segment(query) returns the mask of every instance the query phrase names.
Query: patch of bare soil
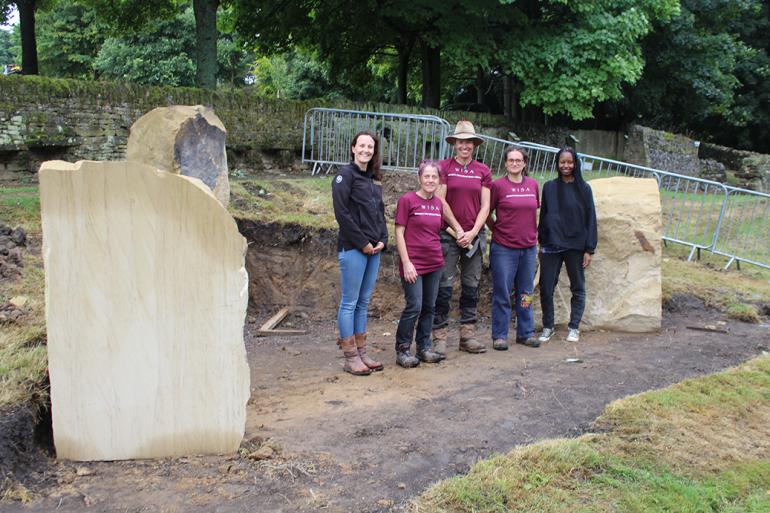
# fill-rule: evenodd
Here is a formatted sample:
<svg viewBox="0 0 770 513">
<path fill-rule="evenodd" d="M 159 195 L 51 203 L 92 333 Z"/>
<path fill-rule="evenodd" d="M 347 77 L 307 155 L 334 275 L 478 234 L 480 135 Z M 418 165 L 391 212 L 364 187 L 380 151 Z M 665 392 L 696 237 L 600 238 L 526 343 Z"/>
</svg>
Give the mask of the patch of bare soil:
<svg viewBox="0 0 770 513">
<path fill-rule="evenodd" d="M 57 461 L 41 453 L 37 465 L 18 477 L 38 498 L 30 505 L 2 503 L 1 511 L 188 512 L 297 511 L 366 512 L 403 511 L 411 499 L 435 481 L 464 472 L 477 460 L 539 439 L 582 434 L 611 400 L 732 366 L 767 350 L 770 328 L 731 321 L 714 311 L 701 308 L 667 313 L 661 334 L 584 333 L 579 345 L 563 342 L 564 329 L 548 344 L 538 349 L 515 346 L 508 351 L 471 355 L 452 350 L 444 362 L 405 371 L 394 364 L 394 322 L 376 319 L 370 326 L 373 354 L 387 365 L 384 371 L 359 378 L 343 373 L 333 320 L 315 321 L 302 314 L 291 315 L 284 324 L 308 329 L 306 337 L 253 337 L 264 316 L 256 316 L 246 325 L 246 343 L 253 378 L 244 446 L 240 454 L 141 461 L 80 463 Z M 727 334 L 690 330 L 686 326 L 713 324 L 723 319 Z M 489 326 L 484 322 L 478 332 L 488 338 Z M 567 363 L 574 356 L 581 362 Z"/>
</svg>

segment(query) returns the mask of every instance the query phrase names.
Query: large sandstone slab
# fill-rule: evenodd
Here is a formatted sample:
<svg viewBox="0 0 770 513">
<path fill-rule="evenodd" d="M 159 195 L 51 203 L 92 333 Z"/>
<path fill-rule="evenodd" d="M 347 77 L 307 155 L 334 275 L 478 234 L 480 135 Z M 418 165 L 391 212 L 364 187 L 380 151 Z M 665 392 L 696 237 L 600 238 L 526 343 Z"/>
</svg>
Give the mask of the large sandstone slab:
<svg viewBox="0 0 770 513">
<path fill-rule="evenodd" d="M 662 316 L 661 264 L 662 240 L 661 204 L 657 182 L 653 179 L 615 177 L 590 181 L 596 206 L 599 237 L 597 251 L 586 273 L 587 301 L 581 329 L 632 332 L 652 332 L 660 329 Z M 569 278 L 563 269 L 555 296 L 556 324 L 567 324 L 569 317 Z"/>
<path fill-rule="evenodd" d="M 245 427 L 245 408 L 251 388 L 242 331 L 247 303 L 247 277 L 244 265 L 246 244 L 231 216 L 200 181 L 151 168 L 136 162 L 50 162 L 41 165 L 40 182 L 46 293 L 46 312 L 54 439 L 58 457 L 76 460 L 109 460 L 232 452 L 238 449 Z"/>
<path fill-rule="evenodd" d="M 226 130 L 222 122 L 211 108 L 199 105 L 193 106 L 178 106 L 162 107 L 154 109 L 141 117 L 131 126 L 127 146 L 126 159 L 147 164 L 155 168 L 174 173 L 198 178 L 206 184 L 223 205 L 228 206 L 230 194 L 227 159 L 225 146 Z"/>
</svg>

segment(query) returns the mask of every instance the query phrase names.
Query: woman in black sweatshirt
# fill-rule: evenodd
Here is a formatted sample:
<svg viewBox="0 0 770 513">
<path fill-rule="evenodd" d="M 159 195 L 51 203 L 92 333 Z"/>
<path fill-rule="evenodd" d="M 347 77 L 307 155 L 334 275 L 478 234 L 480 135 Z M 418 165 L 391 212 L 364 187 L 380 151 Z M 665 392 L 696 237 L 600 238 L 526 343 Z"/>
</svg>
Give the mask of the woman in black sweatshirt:
<svg viewBox="0 0 770 513">
<path fill-rule="evenodd" d="M 385 220 L 381 181 L 382 175 L 378 138 L 372 132 L 364 131 L 355 134 L 351 147 L 351 162 L 340 169 L 332 184 L 332 193 L 335 216 L 339 226 L 338 247 L 338 258 L 340 266 L 341 297 L 337 320 L 339 331 L 338 345 L 343 350 L 345 358 L 344 370 L 355 375 L 366 375 L 383 369 L 383 365 L 367 355 L 366 332 L 369 302 L 377 279 L 381 253 L 386 247 L 388 236 Z"/>
<path fill-rule="evenodd" d="M 586 296 L 584 271 L 589 265 L 597 244 L 597 228 L 595 207 L 591 188 L 582 177 L 579 160 L 575 150 L 564 146 L 557 155 L 559 177 L 544 184 L 543 189 L 538 230 L 538 241 L 540 245 L 540 293 L 543 318 L 543 331 L 538 340 L 542 343 L 547 342 L 554 334 L 554 306 L 553 297 L 562 265 L 565 263 L 570 282 L 571 298 L 571 310 L 566 341 L 579 342 L 579 326 L 585 307 Z"/>
</svg>

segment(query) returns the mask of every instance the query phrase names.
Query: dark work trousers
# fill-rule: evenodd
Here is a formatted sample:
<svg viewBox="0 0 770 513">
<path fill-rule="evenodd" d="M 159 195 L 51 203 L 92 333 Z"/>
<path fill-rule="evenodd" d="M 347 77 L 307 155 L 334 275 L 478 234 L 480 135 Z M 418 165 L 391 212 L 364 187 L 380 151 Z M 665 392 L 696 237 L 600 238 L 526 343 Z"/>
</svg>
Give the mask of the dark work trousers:
<svg viewBox="0 0 770 513">
<path fill-rule="evenodd" d="M 435 303 L 442 271 L 442 269 L 419 276 L 415 283 L 409 283 L 401 278 L 406 304 L 399 321 L 396 336 L 396 351 L 408 351 L 411 346 L 413 336 L 415 332 L 415 322 L 417 326 L 416 333 L 417 351 L 426 351 L 432 347 L 432 341 L 431 337 Z"/>
<path fill-rule="evenodd" d="M 455 239 L 445 231 L 441 231 L 441 242 L 445 263 L 436 301 L 433 329 L 438 329 L 447 327 L 454 281 L 459 271 L 461 279 L 461 295 L 459 301 L 461 325 L 475 323 L 477 319 L 478 290 L 482 271 L 482 257 L 485 246 L 485 232 L 483 231 L 479 234 L 480 240 L 479 246 L 473 256 L 467 257 L 467 250 L 458 246 Z"/>
<path fill-rule="evenodd" d="M 571 306 L 569 328 L 578 329 L 585 307 L 586 295 L 584 270 L 582 266 L 584 251 L 569 250 L 557 253 L 540 253 L 540 278 L 539 283 L 541 303 L 543 318 L 543 327 L 554 328 L 554 292 L 557 285 L 562 264 L 565 264 L 570 282 L 571 298 Z"/>
</svg>

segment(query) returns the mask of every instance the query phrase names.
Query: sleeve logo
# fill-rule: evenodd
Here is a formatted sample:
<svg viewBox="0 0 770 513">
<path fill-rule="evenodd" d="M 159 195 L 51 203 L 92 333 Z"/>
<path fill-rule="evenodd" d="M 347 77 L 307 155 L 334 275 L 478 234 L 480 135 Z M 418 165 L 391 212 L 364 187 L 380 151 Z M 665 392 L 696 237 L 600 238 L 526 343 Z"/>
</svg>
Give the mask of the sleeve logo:
<svg viewBox="0 0 770 513">
<path fill-rule="evenodd" d="M 338 184 L 342 182 L 342 176 L 340 175 L 339 174 L 336 178 L 336 183 L 338 183 Z"/>
</svg>

